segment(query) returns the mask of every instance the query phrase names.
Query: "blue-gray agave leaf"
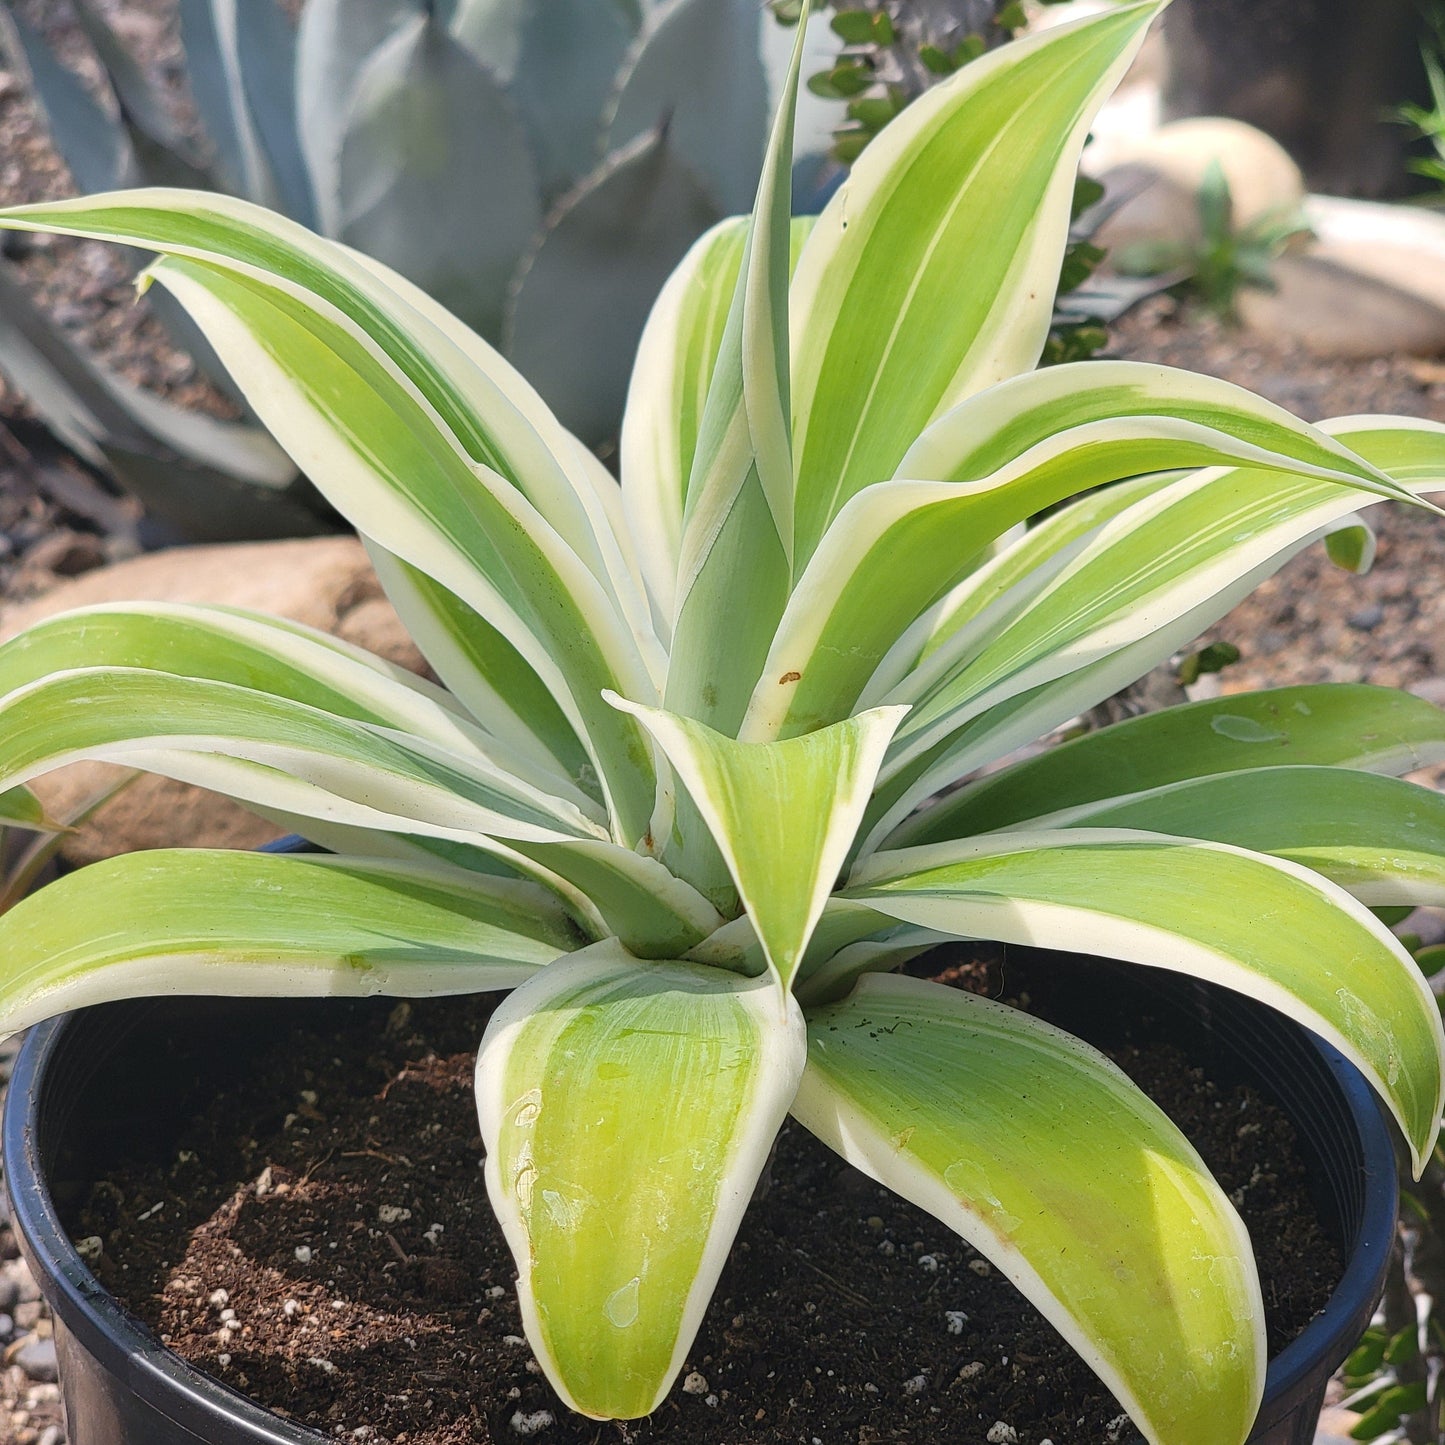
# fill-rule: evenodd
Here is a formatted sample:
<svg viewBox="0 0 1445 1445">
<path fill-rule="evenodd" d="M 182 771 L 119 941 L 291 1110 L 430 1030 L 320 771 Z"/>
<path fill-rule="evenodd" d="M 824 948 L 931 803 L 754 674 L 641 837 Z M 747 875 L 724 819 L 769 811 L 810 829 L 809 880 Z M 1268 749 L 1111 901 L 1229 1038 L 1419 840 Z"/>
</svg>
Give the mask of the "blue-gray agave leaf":
<svg viewBox="0 0 1445 1445">
<path fill-rule="evenodd" d="M 418 15 L 404 26 L 371 57 L 357 83 L 353 112 L 343 136 L 339 169 L 340 237 L 351 245 L 396 268 L 484 334 L 497 334 L 508 281 L 541 221 L 541 206 L 535 170 L 522 127 L 500 86 L 436 18 Z"/>
<path fill-rule="evenodd" d="M 215 147 L 215 165 L 227 191 L 278 209 L 283 203 L 268 164 L 247 103 L 238 52 L 237 5 L 261 4 L 263 0 L 179 0 L 179 15 L 191 89 L 204 130 Z"/>
<path fill-rule="evenodd" d="M 776 24 L 758 0 L 675 0 L 650 16 L 645 31 L 632 52 L 619 93 L 608 139 L 608 149 L 620 147 L 647 131 L 665 124 L 671 149 L 688 162 L 727 214 L 746 212 L 752 202 L 766 139 L 769 98 L 763 55 L 763 27 Z"/>
<path fill-rule="evenodd" d="M 60 63 L 36 33 L 8 9 L 0 9 L 0 31 L 9 60 L 14 67 L 28 73 L 29 89 L 43 110 L 54 145 L 82 191 L 101 191 L 131 184 L 139 179 L 132 148 L 125 130 L 93 99 L 77 76 Z"/>
<path fill-rule="evenodd" d="M 242 94 L 284 211 L 294 219 L 313 228 L 317 222 L 312 182 L 300 148 L 295 83 L 297 40 L 292 24 L 274 0 L 241 0 L 236 9 L 236 54 Z"/>
<path fill-rule="evenodd" d="M 299 19 L 294 87 L 300 149 L 314 188 L 318 227 L 326 235 L 336 235 L 339 229 L 338 171 L 341 145 L 358 78 L 372 54 L 419 12 L 416 0 L 307 0 Z"/>
<path fill-rule="evenodd" d="M 637 29 L 637 8 L 620 0 L 516 0 L 521 16 L 515 72 L 509 91 L 527 128 L 544 195 L 550 201 L 588 174 L 602 155 L 602 117 Z"/>
<path fill-rule="evenodd" d="M 690 166 L 675 152 L 661 128 L 640 137 L 610 158 L 553 213 L 514 290 L 507 315 L 506 346 L 510 357 L 582 439 L 593 445 L 613 435 L 621 411 L 633 358 L 648 313 L 664 281 L 698 235 L 723 215 Z"/>
<path fill-rule="evenodd" d="M 76 20 L 101 61 L 127 125 L 150 139 L 153 143 L 179 156 L 184 155 L 189 148 L 161 97 L 147 79 L 139 65 L 118 39 L 92 0 L 71 0 Z"/>
</svg>

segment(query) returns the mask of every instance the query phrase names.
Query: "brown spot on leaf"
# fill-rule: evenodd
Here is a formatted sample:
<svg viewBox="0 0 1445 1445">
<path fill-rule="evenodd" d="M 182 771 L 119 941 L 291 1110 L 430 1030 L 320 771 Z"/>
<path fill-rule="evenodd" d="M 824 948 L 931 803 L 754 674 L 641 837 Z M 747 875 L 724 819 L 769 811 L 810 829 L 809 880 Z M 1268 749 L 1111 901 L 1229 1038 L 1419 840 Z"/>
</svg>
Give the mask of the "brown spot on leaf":
<svg viewBox="0 0 1445 1445">
<path fill-rule="evenodd" d="M 779 680 L 779 685 L 784 685 L 797 682 L 801 679 L 801 673 L 798 671 L 790 671 L 783 674 Z"/>
</svg>

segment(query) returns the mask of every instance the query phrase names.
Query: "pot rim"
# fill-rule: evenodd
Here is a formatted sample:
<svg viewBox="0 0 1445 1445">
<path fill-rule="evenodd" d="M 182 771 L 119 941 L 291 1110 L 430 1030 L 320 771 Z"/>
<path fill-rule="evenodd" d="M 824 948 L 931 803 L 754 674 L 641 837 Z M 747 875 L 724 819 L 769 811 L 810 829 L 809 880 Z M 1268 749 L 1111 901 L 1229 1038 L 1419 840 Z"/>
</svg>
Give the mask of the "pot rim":
<svg viewBox="0 0 1445 1445">
<path fill-rule="evenodd" d="M 158 1391 L 170 1397 L 172 1418 L 208 1439 L 206 1429 L 223 1420 L 243 1422 L 271 1445 L 315 1445 L 330 1438 L 310 1427 L 282 1419 L 250 1397 L 197 1368 L 161 1343 L 154 1332 L 99 1283 L 64 1231 L 41 1165 L 36 1127 L 38 1101 L 67 1028 L 79 1014 L 64 1014 L 31 1028 L 16 1058 L 0 1122 L 0 1168 L 11 1203 L 11 1220 L 39 1284 L 59 1321 L 102 1366 L 152 1400 Z M 1287 1401 L 1326 1356 L 1344 1357 L 1362 1330 L 1361 1313 L 1378 1301 L 1388 1267 L 1398 1208 L 1397 1164 L 1389 1126 L 1372 1091 L 1360 1072 L 1329 1044 L 1301 1028 L 1333 1078 L 1359 1142 L 1364 1183 L 1360 1223 L 1342 1275 L 1324 1308 L 1287 1347 L 1269 1361 L 1257 1429 L 1268 1421 L 1271 1403 Z"/>
</svg>

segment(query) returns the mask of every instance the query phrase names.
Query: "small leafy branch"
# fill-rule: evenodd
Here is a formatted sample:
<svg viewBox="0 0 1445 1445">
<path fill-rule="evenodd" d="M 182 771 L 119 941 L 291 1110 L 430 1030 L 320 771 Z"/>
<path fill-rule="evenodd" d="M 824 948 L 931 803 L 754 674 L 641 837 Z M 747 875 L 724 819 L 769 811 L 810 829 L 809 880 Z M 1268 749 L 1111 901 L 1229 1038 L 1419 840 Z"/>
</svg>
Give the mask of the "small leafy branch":
<svg viewBox="0 0 1445 1445">
<path fill-rule="evenodd" d="M 1421 58 L 1425 70 L 1431 98 L 1429 107 L 1411 103 L 1400 106 L 1395 118 L 1412 128 L 1418 137 L 1429 142 L 1437 154 L 1430 156 L 1412 158 L 1407 164 L 1410 171 L 1434 181 L 1445 190 L 1445 6 L 1437 0 L 1427 4 L 1422 2 L 1422 12 L 1427 32 L 1421 44 Z"/>
<path fill-rule="evenodd" d="M 1272 213 L 1237 226 L 1229 182 L 1218 159 L 1210 161 L 1196 197 L 1201 236 L 1197 243 L 1169 240 L 1136 243 L 1116 249 L 1112 258 L 1115 268 L 1125 275 L 1179 275 L 1178 288 L 1227 322 L 1237 320 L 1238 295 L 1246 287 L 1274 290 L 1273 264 L 1294 239 L 1311 235 L 1303 215 L 1291 212 Z"/>
</svg>

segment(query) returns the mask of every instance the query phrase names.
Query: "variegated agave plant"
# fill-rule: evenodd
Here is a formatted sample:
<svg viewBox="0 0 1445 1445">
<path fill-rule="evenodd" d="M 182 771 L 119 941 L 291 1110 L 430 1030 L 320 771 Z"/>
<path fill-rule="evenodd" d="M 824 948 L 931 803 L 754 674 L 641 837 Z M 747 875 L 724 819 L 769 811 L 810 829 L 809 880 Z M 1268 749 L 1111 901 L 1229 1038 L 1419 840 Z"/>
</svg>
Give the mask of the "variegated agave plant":
<svg viewBox="0 0 1445 1445">
<path fill-rule="evenodd" d="M 1150 0 L 1002 48 L 923 97 L 881 135 L 815 226 L 788 220 L 789 100 L 777 120 L 753 220 L 724 223 L 695 246 L 658 301 L 640 350 L 624 429 L 621 492 L 488 346 L 394 273 L 254 207 L 197 193 L 133 192 L 6 213 L 3 224 L 110 238 L 163 253 L 149 274 L 189 309 L 279 440 L 368 539 L 380 574 L 449 692 L 303 628 L 235 610 L 112 605 L 50 620 L 0 650 L 0 788 L 79 756 L 118 759 L 227 792 L 335 850 L 333 858 L 172 851 L 121 857 L 54 884 L 0 922 L 3 1022 L 12 1029 L 71 1005 L 145 992 L 426 995 L 513 988 L 482 1040 L 476 1081 L 490 1192 L 515 1253 L 530 1343 L 564 1400 L 596 1417 L 645 1415 L 677 1375 L 779 1123 L 789 1111 L 851 1161 L 939 1217 L 995 1261 L 1080 1350 L 1153 1442 L 1238 1445 L 1256 1412 L 1264 1367 L 1259 1285 L 1241 1221 L 1179 1131 L 1099 1054 L 1023 1013 L 889 970 L 937 939 L 985 937 L 1097 952 L 1218 980 L 1285 1011 L 1343 1048 L 1391 1106 L 1418 1160 L 1430 1151 L 1441 1109 L 1441 1016 L 1418 970 L 1366 905 L 1445 900 L 1445 799 L 1388 776 L 1445 753 L 1445 715 L 1416 698 L 1367 687 L 1301 687 L 1178 708 L 1089 735 L 936 797 L 1155 666 L 1314 538 L 1358 566 L 1370 550 L 1357 507 L 1445 485 L 1445 426 L 1363 417 L 1312 428 L 1229 385 L 1153 366 L 1098 362 L 1031 373 L 1047 330 L 1079 152 L 1092 117 L 1159 7 Z"/>
</svg>

